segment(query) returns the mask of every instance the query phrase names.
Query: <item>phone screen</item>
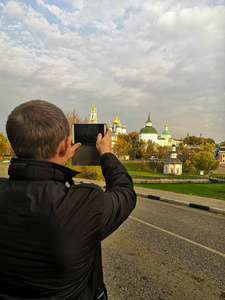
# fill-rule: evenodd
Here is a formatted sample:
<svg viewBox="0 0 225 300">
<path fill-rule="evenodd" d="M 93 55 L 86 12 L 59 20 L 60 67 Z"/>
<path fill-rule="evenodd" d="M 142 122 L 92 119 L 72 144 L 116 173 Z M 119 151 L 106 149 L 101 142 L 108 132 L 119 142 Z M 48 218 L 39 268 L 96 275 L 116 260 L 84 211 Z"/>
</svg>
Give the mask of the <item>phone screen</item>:
<svg viewBox="0 0 225 300">
<path fill-rule="evenodd" d="M 81 145 L 95 145 L 96 143 L 98 133 L 101 133 L 103 137 L 104 136 L 106 132 L 106 124 L 73 124 L 72 127 L 72 132 L 73 142 L 74 144 L 79 142 L 83 144 Z"/>
</svg>

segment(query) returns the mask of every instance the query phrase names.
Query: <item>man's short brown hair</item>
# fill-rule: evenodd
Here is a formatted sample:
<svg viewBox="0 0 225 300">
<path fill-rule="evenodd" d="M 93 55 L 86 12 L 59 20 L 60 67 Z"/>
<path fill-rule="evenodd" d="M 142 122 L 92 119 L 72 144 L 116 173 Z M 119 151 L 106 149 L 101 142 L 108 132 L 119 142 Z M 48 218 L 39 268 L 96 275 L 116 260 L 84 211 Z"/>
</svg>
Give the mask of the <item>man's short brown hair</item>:
<svg viewBox="0 0 225 300">
<path fill-rule="evenodd" d="M 16 107 L 11 113 L 8 118 L 6 126 L 7 136 L 16 155 L 20 158 L 47 159 L 54 157 L 57 151 L 58 146 L 63 139 L 69 136 L 69 125 L 65 114 L 56 106 L 46 101 L 40 100 L 31 100 Z"/>
</svg>

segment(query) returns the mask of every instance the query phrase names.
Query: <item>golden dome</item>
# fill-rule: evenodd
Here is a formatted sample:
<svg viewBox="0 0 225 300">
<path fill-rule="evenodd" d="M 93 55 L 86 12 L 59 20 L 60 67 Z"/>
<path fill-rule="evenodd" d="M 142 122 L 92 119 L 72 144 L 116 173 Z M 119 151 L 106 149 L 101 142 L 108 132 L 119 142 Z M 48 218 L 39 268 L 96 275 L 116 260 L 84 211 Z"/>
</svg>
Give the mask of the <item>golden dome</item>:
<svg viewBox="0 0 225 300">
<path fill-rule="evenodd" d="M 92 109 L 96 109 L 95 103 L 94 105 L 93 103 Z"/>
<path fill-rule="evenodd" d="M 121 122 L 120 121 L 116 115 L 116 118 L 113 122 L 113 124 L 117 124 Z"/>
</svg>

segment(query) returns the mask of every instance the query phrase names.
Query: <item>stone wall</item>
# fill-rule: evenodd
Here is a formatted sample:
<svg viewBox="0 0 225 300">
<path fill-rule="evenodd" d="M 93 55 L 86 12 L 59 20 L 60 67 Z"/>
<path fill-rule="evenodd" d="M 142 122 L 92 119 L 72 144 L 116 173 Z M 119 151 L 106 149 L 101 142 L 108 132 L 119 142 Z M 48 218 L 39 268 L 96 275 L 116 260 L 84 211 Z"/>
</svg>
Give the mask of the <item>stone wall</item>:
<svg viewBox="0 0 225 300">
<path fill-rule="evenodd" d="M 183 184 L 188 183 L 212 183 L 208 178 L 204 178 L 190 179 L 166 179 L 162 178 L 164 179 L 133 179 L 133 182 L 136 184 L 153 183 L 151 184 L 157 183 L 164 184 L 179 183 Z"/>
</svg>

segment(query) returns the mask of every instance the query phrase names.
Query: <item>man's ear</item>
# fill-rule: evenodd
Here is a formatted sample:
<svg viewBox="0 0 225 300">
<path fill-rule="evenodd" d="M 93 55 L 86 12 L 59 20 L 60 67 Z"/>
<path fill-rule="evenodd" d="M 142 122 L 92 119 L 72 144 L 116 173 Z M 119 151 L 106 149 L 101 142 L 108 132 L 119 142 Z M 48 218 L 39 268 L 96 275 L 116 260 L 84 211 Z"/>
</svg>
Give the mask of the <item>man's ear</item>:
<svg viewBox="0 0 225 300">
<path fill-rule="evenodd" d="M 60 142 L 59 149 L 59 156 L 62 157 L 66 155 L 69 144 L 68 146 L 68 138 L 70 137 L 68 137 L 64 139 Z"/>
</svg>

